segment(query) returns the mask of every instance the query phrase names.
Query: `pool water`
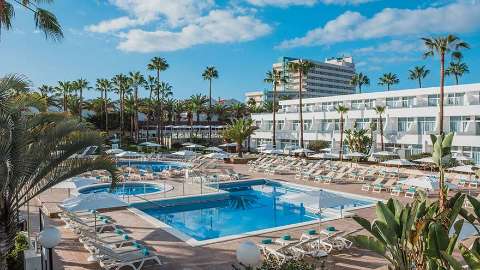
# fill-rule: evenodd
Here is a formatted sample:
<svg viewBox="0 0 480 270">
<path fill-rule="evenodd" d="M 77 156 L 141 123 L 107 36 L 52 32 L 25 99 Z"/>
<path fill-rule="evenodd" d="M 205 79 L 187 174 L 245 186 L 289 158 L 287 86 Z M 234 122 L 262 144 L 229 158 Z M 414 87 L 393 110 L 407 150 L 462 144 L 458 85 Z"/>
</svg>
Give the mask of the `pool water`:
<svg viewBox="0 0 480 270">
<path fill-rule="evenodd" d="M 135 168 L 147 171 L 160 172 L 171 169 L 181 169 L 185 167 L 185 165 L 180 163 L 170 162 L 144 161 L 118 161 L 117 164 L 118 167 L 125 166 L 135 167 Z"/>
<path fill-rule="evenodd" d="M 110 193 L 117 195 L 141 195 L 164 191 L 163 188 L 158 185 L 154 184 L 146 183 L 127 183 L 123 184 L 119 183 Z M 110 192 L 110 184 L 102 184 L 100 185 L 96 185 L 84 187 L 79 189 L 78 192 L 84 194 L 96 193 L 103 192 Z"/>
<path fill-rule="evenodd" d="M 318 208 L 312 208 L 306 205 L 309 201 L 306 193 L 300 189 L 292 188 L 276 182 L 264 180 L 260 181 L 254 181 L 249 184 L 229 185 L 223 185 L 219 187 L 229 192 L 229 194 L 220 199 L 199 201 L 199 197 L 188 202 L 182 201 L 177 204 L 170 202 L 162 206 L 160 200 L 155 206 L 151 203 L 145 203 L 133 205 L 138 209 L 196 240 L 200 241 L 229 236 L 294 224 L 318 220 Z M 297 198 L 293 200 L 288 199 L 293 195 L 304 195 L 305 203 Z M 362 203 L 367 204 L 372 202 L 352 200 L 352 206 Z M 330 216 L 322 212 L 322 219 Z"/>
</svg>

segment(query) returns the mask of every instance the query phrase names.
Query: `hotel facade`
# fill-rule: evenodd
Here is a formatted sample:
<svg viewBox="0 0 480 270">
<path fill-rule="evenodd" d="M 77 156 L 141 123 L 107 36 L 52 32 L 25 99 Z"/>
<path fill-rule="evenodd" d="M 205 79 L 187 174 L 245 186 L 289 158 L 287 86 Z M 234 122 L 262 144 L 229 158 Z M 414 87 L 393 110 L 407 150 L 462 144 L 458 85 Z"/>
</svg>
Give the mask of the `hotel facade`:
<svg viewBox="0 0 480 270">
<path fill-rule="evenodd" d="M 333 96 L 351 94 L 355 93 L 355 87 L 350 84 L 351 79 L 355 73 L 355 66 L 352 57 L 341 57 L 339 58 L 329 58 L 322 62 L 317 60 L 305 59 L 313 63 L 313 68 L 309 71 L 307 75 L 302 77 L 302 89 L 303 97 L 307 98 L 314 97 Z M 282 57 L 279 61 L 273 64 L 272 68 L 283 73 L 287 83 L 281 83 L 277 88 L 277 96 L 288 99 L 298 98 L 298 93 L 300 86 L 300 74 L 297 72 L 291 72 L 288 67 L 289 62 L 298 62 L 300 58 Z M 272 101 L 273 89 L 266 91 L 260 91 L 248 92 L 245 94 L 246 100 L 253 99 L 258 105 L 263 101 Z"/>
<path fill-rule="evenodd" d="M 334 96 L 303 99 L 304 135 L 304 141 L 307 146 L 310 142 L 319 140 L 331 142 L 333 148 L 338 150 L 340 135 L 340 115 L 334 110 L 337 105 L 342 104 L 350 109 L 344 117 L 345 121 L 344 129 L 369 129 L 370 123 L 378 121 L 379 115 L 374 111 L 374 106 L 386 106 L 385 112 L 382 117 L 385 148 L 391 151 L 397 151 L 402 156 L 408 157 L 413 154 L 431 151 L 431 145 L 430 134 L 435 134 L 439 132 L 439 87 L 424 88 Z M 455 132 L 453 144 L 453 151 L 462 153 L 472 158 L 476 163 L 480 163 L 480 84 L 465 84 L 445 87 L 444 132 Z M 283 148 L 288 145 L 299 145 L 300 132 L 299 109 L 299 99 L 280 101 L 280 108 L 276 115 L 276 132 L 277 148 Z M 252 143 L 254 147 L 264 143 L 272 143 L 272 113 L 264 113 L 251 115 L 259 129 L 252 137 Z M 377 148 L 380 149 L 380 133 L 378 128 L 373 138 Z"/>
</svg>

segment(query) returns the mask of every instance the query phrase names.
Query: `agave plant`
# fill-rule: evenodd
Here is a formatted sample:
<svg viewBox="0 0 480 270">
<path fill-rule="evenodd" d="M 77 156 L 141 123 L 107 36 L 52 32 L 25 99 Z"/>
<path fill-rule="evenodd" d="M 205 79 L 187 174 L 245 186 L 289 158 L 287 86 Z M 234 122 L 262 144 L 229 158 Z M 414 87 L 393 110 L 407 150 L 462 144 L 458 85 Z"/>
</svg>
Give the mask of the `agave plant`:
<svg viewBox="0 0 480 270">
<path fill-rule="evenodd" d="M 96 132 L 90 129 L 86 124 L 64 114 L 28 114 L 25 106 L 17 98 L 4 94 L 7 88 L 0 88 L 0 96 L 2 100 L 0 108 L 0 240 L 0 269 L 6 269 L 6 256 L 12 248 L 17 230 L 16 222 L 19 209 L 33 198 L 55 185 L 69 178 L 87 171 L 104 169 L 111 173 L 113 181 L 116 182 L 116 169 L 114 163 L 106 157 L 101 157 L 94 159 L 84 159 L 70 158 L 74 154 L 88 146 L 102 144 L 103 138 Z"/>
<path fill-rule="evenodd" d="M 354 220 L 370 233 L 370 235 L 356 235 L 349 238 L 358 246 L 372 251 L 386 258 L 390 262 L 389 269 L 401 270 L 414 269 L 420 270 L 427 269 L 449 269 L 451 256 L 456 246 L 459 234 L 463 225 L 464 219 L 456 220 L 461 211 L 466 196 L 459 193 L 447 201 L 445 210 L 441 210 L 438 201 L 429 204 L 423 195 L 417 196 L 411 204 L 402 205 L 398 200 L 389 199 L 387 203 L 378 202 L 376 210 L 377 218 L 372 222 L 360 217 L 354 217 Z M 454 234 L 448 234 L 452 229 Z"/>
</svg>

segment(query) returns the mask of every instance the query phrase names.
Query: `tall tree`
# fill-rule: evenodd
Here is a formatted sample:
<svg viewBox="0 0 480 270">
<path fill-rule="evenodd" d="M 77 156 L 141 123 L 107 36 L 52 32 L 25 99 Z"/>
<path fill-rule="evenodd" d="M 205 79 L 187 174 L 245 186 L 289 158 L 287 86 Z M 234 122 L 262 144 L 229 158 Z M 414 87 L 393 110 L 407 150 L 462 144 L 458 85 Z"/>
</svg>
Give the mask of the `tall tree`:
<svg viewBox="0 0 480 270">
<path fill-rule="evenodd" d="M 299 75 L 299 109 L 300 131 L 300 147 L 304 149 L 304 139 L 303 114 L 303 101 L 302 97 L 303 85 L 303 77 L 308 75 L 309 71 L 314 67 L 314 65 L 311 61 L 305 60 L 299 60 L 297 61 L 293 61 L 288 63 L 288 68 L 291 72 L 300 74 Z"/>
<path fill-rule="evenodd" d="M 219 75 L 217 69 L 213 66 L 208 66 L 206 68 L 202 74 L 203 79 L 209 81 L 209 106 L 207 115 L 207 119 L 209 123 L 209 138 L 211 144 L 211 122 L 212 102 L 212 81 L 213 79 L 217 79 Z"/>
<path fill-rule="evenodd" d="M 63 103 L 63 111 L 66 112 L 67 112 L 68 108 L 68 98 L 70 94 L 72 91 L 72 83 L 69 81 L 58 81 L 58 86 L 55 87 L 55 89 L 59 94 L 63 96 L 62 105 Z"/>
<path fill-rule="evenodd" d="M 133 97 L 133 103 L 134 101 L 133 107 L 134 121 L 134 139 L 135 143 L 138 143 L 139 137 L 139 133 L 138 112 L 138 88 L 144 86 L 146 81 L 144 77 L 141 73 L 137 71 L 138 72 L 130 72 L 129 75 L 129 80 L 130 84 L 133 89 L 134 92 Z"/>
<path fill-rule="evenodd" d="M 0 36 L 3 29 L 10 30 L 12 27 L 12 23 L 15 16 L 15 10 L 13 2 L 26 9 L 25 10 L 33 13 L 36 28 L 44 33 L 46 39 L 50 39 L 54 41 L 58 41 L 62 40 L 64 36 L 63 33 L 62 28 L 55 15 L 49 11 L 45 9 L 39 7 L 39 4 L 52 3 L 54 0 L 8 0 L 0 0 Z"/>
<path fill-rule="evenodd" d="M 381 139 L 381 149 L 383 152 L 384 148 L 383 129 L 383 120 L 382 116 L 385 112 L 386 107 L 384 106 L 376 106 L 374 109 L 375 111 L 378 115 L 379 128 Z"/>
<path fill-rule="evenodd" d="M 343 158 L 343 145 L 344 127 L 344 116 L 349 110 L 346 106 L 342 105 L 338 105 L 335 109 L 338 114 L 339 112 L 340 116 L 340 141 L 339 158 L 342 162 Z M 332 147 L 333 149 L 333 144 Z"/>
<path fill-rule="evenodd" d="M 169 68 L 169 65 L 165 59 L 161 57 L 153 57 L 147 67 L 147 69 L 152 71 L 156 71 L 156 85 L 157 87 L 156 92 L 159 93 L 160 89 L 160 72 L 164 71 Z M 161 120 L 157 119 L 157 142 L 160 142 L 161 145 L 163 145 L 163 137 L 161 138 L 160 139 L 159 132 L 160 121 Z M 163 135 L 163 130 L 162 133 Z"/>
<path fill-rule="evenodd" d="M 161 82 L 157 88 L 158 89 L 155 93 L 157 98 L 157 105 L 156 103 L 157 111 L 157 137 L 159 133 L 160 135 L 160 139 L 161 145 L 164 145 L 163 132 L 164 128 L 163 126 L 164 110 L 164 106 L 165 100 L 169 97 L 173 95 L 172 88 L 172 86 L 167 83 L 163 82 Z"/>
<path fill-rule="evenodd" d="M 383 86 L 386 85 L 387 87 L 387 91 L 389 91 L 391 86 L 399 83 L 399 80 L 396 74 L 390 73 L 385 73 L 379 78 L 379 82 L 378 84 Z"/>
<path fill-rule="evenodd" d="M 272 142 L 273 148 L 276 148 L 276 115 L 277 107 L 275 106 L 277 103 L 276 99 L 277 97 L 277 86 L 278 86 L 283 83 L 286 83 L 286 79 L 282 71 L 274 69 L 271 69 L 273 70 L 267 72 L 265 77 L 264 82 L 271 84 L 272 84 L 273 88 L 272 105 L 273 103 L 272 114 L 272 125 L 273 123 L 272 132 Z"/>
<path fill-rule="evenodd" d="M 200 115 L 204 110 L 205 112 L 205 105 L 208 101 L 208 98 L 205 96 L 201 94 L 195 94 L 197 95 L 192 95 L 189 100 L 189 102 L 191 105 L 192 112 L 195 113 L 196 117 L 196 120 L 197 126 L 200 122 Z"/>
<path fill-rule="evenodd" d="M 37 89 L 41 96 L 44 101 L 48 111 L 48 107 L 52 106 L 57 108 L 61 107 L 58 99 L 59 95 L 56 91 L 55 87 L 47 85 L 42 85 Z"/>
<path fill-rule="evenodd" d="M 469 73 L 469 69 L 466 63 L 458 62 L 450 62 L 450 64 L 445 71 L 445 75 L 448 76 L 454 76 L 456 85 L 460 84 L 459 83 L 459 78 L 463 76 L 465 73 Z"/>
<path fill-rule="evenodd" d="M 116 93 L 119 95 L 120 119 L 120 130 L 121 136 L 125 136 L 125 132 L 124 128 L 125 126 L 124 122 L 125 104 L 125 96 L 129 89 L 129 81 L 127 76 L 123 74 L 116 74 L 112 79 L 112 84 Z"/>
<path fill-rule="evenodd" d="M 357 74 L 353 75 L 349 83 L 353 86 L 356 87 L 358 87 L 359 91 L 359 93 L 362 93 L 362 86 L 365 85 L 370 85 L 370 79 L 366 75 L 361 72 L 359 73 L 355 73 Z"/>
<path fill-rule="evenodd" d="M 251 119 L 237 119 L 231 124 L 227 125 L 226 129 L 222 133 L 223 137 L 227 140 L 235 141 L 236 145 L 236 149 L 238 153 L 238 157 L 243 158 L 242 143 L 255 132 L 255 127 Z"/>
<path fill-rule="evenodd" d="M 459 58 L 461 55 L 460 50 L 471 48 L 467 43 L 460 40 L 457 36 L 451 35 L 441 37 L 423 38 L 424 44 L 427 49 L 424 54 L 424 58 L 437 55 L 440 59 L 440 91 L 439 122 L 440 134 L 444 133 L 443 129 L 444 107 L 444 91 L 445 69 L 445 56 L 451 53 L 454 58 Z"/>
<path fill-rule="evenodd" d="M 409 70 L 409 79 L 412 80 L 417 80 L 418 82 L 419 88 L 422 88 L 422 79 L 424 79 L 430 72 L 431 71 L 427 69 L 426 70 L 425 65 L 421 66 L 415 66 L 413 69 Z"/>
<path fill-rule="evenodd" d="M 112 91 L 112 84 L 110 80 L 103 78 L 101 79 L 97 79 L 96 84 L 96 89 L 101 92 L 101 97 L 103 101 L 103 112 L 105 115 L 105 130 L 108 134 L 109 127 L 108 118 L 108 92 Z"/>
<path fill-rule="evenodd" d="M 144 88 L 148 90 L 149 92 L 149 98 L 147 102 L 147 106 L 146 121 L 147 128 L 146 131 L 147 141 L 149 140 L 150 118 L 152 117 L 153 111 L 153 102 L 152 98 L 153 94 L 156 90 L 158 87 L 158 82 L 156 78 L 152 76 L 149 75 L 146 80 L 145 83 Z"/>
<path fill-rule="evenodd" d="M 73 82 L 73 85 L 74 89 L 79 91 L 79 95 L 78 108 L 80 121 L 84 120 L 83 119 L 82 111 L 83 109 L 84 104 L 83 103 L 83 91 L 86 90 L 91 89 L 91 87 L 89 87 L 89 82 L 84 79 L 78 79 L 78 80 Z"/>
</svg>

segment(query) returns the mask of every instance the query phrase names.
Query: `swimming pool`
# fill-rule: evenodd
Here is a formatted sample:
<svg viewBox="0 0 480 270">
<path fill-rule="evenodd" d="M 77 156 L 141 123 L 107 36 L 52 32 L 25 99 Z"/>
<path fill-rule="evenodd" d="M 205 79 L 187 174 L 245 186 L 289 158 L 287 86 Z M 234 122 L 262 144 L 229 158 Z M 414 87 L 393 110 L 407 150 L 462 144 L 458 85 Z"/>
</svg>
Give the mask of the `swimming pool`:
<svg viewBox="0 0 480 270">
<path fill-rule="evenodd" d="M 294 226 L 316 223 L 319 217 L 318 206 L 319 199 L 313 194 L 315 190 L 304 186 L 292 185 L 264 179 L 220 184 L 219 188 L 227 192 L 222 196 L 200 196 L 189 198 L 183 198 L 178 200 L 158 201 L 151 203 L 134 204 L 133 207 L 139 210 L 163 224 L 175 230 L 174 234 L 194 245 L 211 240 L 219 239 L 242 235 L 259 233 L 264 231 Z M 347 210 L 356 208 L 372 206 L 376 201 L 354 197 L 348 197 L 344 194 L 322 191 L 325 196 L 328 192 L 329 198 L 341 198 L 346 204 L 333 206 L 328 209 L 322 209 L 321 220 L 332 219 L 338 216 L 334 211 L 341 209 Z"/>
<path fill-rule="evenodd" d="M 155 161 L 136 161 L 132 160 L 134 161 L 118 161 L 117 164 L 118 167 L 124 166 L 128 166 L 137 168 L 143 170 L 157 172 L 159 172 L 170 169 L 181 169 L 185 167 L 186 165 L 182 163 L 177 162 Z"/>
<path fill-rule="evenodd" d="M 111 193 L 118 195 L 142 195 L 155 193 L 159 192 L 163 192 L 163 187 L 159 185 L 151 183 L 133 182 L 126 182 L 124 183 L 119 183 L 114 189 Z M 80 188 L 78 190 L 79 193 L 84 194 L 104 192 L 110 192 L 110 184 L 94 184 L 96 185 L 91 185 Z M 167 186 L 167 190 L 172 187 Z"/>
</svg>

